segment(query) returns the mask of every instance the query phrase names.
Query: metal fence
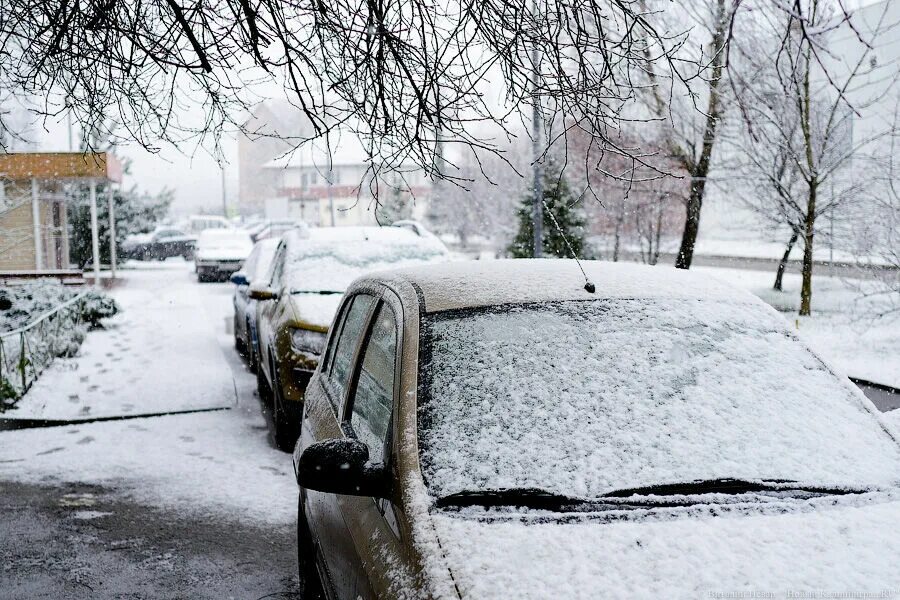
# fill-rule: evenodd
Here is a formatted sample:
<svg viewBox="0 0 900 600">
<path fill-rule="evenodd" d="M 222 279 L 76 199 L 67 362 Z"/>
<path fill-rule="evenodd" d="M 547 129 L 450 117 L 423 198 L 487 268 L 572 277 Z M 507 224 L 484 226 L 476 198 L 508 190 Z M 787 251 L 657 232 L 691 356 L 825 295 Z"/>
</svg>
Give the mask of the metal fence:
<svg viewBox="0 0 900 600">
<path fill-rule="evenodd" d="M 0 412 L 13 406 L 27 391 L 54 358 L 74 355 L 87 331 L 87 325 L 83 320 L 85 303 L 89 293 L 87 291 L 42 314 L 24 326 L 7 332 L 0 333 Z"/>
</svg>

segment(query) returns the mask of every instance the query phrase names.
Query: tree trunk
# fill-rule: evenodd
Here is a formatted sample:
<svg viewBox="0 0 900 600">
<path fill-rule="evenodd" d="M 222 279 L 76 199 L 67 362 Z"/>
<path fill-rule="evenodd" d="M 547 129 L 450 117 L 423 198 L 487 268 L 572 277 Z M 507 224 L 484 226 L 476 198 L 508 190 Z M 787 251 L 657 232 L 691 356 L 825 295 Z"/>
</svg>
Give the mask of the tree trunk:
<svg viewBox="0 0 900 600">
<path fill-rule="evenodd" d="M 690 193 L 686 207 L 686 219 L 681 242 L 675 265 L 677 269 L 690 269 L 695 245 L 699 230 L 700 216 L 716 133 L 721 114 L 719 86 L 722 78 L 726 53 L 724 47 L 729 22 L 725 0 L 717 0 L 716 24 L 712 43 L 713 59 L 711 76 L 709 80 L 709 99 L 702 147 L 700 156 L 690 171 L 691 182 Z"/>
<path fill-rule="evenodd" d="M 799 314 L 801 316 L 809 316 L 811 312 L 812 282 L 813 266 L 813 251 L 815 216 L 817 196 L 817 182 L 810 182 L 807 211 L 804 227 L 804 250 L 802 270 L 801 300 Z"/>
<path fill-rule="evenodd" d="M 781 260 L 779 263 L 774 284 L 773 289 L 777 291 L 783 291 L 783 286 L 782 282 L 791 251 L 799 236 L 799 231 L 796 229 L 792 229 L 792 234 L 787 244 L 785 251 Z"/>
<path fill-rule="evenodd" d="M 624 216 L 617 216 L 615 223 L 614 236 L 614 243 L 613 254 L 612 258 L 613 262 L 618 262 L 619 258 L 620 247 L 621 237 L 620 231 L 622 223 Z"/>
<path fill-rule="evenodd" d="M 658 264 L 660 252 L 661 233 L 663 217 L 663 212 L 661 207 L 660 207 L 657 214 L 656 230 L 655 235 L 655 247 L 652 253 L 650 264 L 654 265 Z"/>
</svg>

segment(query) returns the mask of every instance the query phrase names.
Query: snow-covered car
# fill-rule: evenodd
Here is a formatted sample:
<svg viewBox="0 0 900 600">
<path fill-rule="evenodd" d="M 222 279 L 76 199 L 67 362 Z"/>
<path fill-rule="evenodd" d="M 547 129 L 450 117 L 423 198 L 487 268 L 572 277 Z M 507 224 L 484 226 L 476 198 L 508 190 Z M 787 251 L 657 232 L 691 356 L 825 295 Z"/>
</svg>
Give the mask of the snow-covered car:
<svg viewBox="0 0 900 600">
<path fill-rule="evenodd" d="M 280 242 L 279 238 L 268 238 L 255 243 L 253 249 L 240 270 L 231 275 L 231 280 L 235 285 L 233 298 L 234 314 L 234 330 L 235 346 L 247 359 L 251 372 L 256 372 L 258 349 L 258 340 L 256 324 L 256 309 L 257 301 L 249 297 L 249 287 L 252 282 L 259 280 L 268 281 L 268 277 L 276 250 Z"/>
<path fill-rule="evenodd" d="M 187 221 L 187 229 L 194 234 L 199 234 L 208 229 L 229 229 L 234 228 L 232 224 L 226 217 L 215 215 L 191 215 Z"/>
<path fill-rule="evenodd" d="M 151 233 L 131 236 L 124 241 L 120 250 L 124 257 L 143 261 L 154 260 L 164 260 L 171 257 L 182 256 L 186 261 L 192 258 L 197 238 L 193 235 L 189 235 L 179 229 L 171 227 L 160 227 Z"/>
<path fill-rule="evenodd" d="M 385 272 L 358 279 L 345 293 L 319 365 L 307 388 L 301 435 L 293 456 L 299 488 L 299 566 L 311 598 L 321 584 L 332 598 L 458 598 L 468 599 L 709 598 L 738 593 L 802 594 L 877 593 L 900 589 L 900 534 L 900 443 L 871 402 L 809 350 L 776 312 L 752 296 L 692 272 L 616 263 L 584 262 L 585 275 L 597 287 L 592 294 L 574 261 L 522 260 L 457 263 Z"/>
<path fill-rule="evenodd" d="M 302 410 L 304 390 L 318 362 L 328 329 L 343 292 L 354 279 L 368 272 L 403 266 L 447 261 L 447 248 L 433 235 L 422 235 L 410 229 L 395 227 L 337 227 L 328 228 L 296 229 L 285 233 L 273 264 L 270 281 L 251 284 L 250 297 L 258 300 L 259 365 L 257 374 L 260 397 L 272 400 L 275 442 L 285 450 L 292 450 L 298 434 L 297 424 Z"/>
<path fill-rule="evenodd" d="M 195 253 L 195 269 L 198 281 L 202 282 L 226 279 L 239 270 L 253 249 L 253 243 L 249 235 L 244 230 L 220 228 L 210 228 L 202 231 L 199 236 Z"/>
</svg>

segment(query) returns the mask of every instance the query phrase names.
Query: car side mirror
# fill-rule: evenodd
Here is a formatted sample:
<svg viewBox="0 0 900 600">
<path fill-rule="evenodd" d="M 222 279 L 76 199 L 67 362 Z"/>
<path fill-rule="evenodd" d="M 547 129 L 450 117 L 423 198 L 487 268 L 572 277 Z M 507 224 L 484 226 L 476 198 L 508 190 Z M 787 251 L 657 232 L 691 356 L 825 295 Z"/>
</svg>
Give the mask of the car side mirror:
<svg viewBox="0 0 900 600">
<path fill-rule="evenodd" d="M 359 440 L 346 438 L 327 440 L 311 445 L 304 450 L 295 464 L 295 474 L 299 485 L 310 490 L 344 495 L 388 498 L 390 489 L 388 475 L 384 465 L 369 463 L 369 452 L 367 446 Z"/>
<path fill-rule="evenodd" d="M 251 285 L 249 292 L 249 298 L 261 301 L 272 300 L 277 299 L 278 295 L 272 288 L 264 285 L 254 286 L 256 285 Z"/>
<path fill-rule="evenodd" d="M 234 285 L 242 286 L 249 285 L 250 281 L 245 273 L 241 271 L 237 271 L 231 275 L 230 280 Z"/>
</svg>

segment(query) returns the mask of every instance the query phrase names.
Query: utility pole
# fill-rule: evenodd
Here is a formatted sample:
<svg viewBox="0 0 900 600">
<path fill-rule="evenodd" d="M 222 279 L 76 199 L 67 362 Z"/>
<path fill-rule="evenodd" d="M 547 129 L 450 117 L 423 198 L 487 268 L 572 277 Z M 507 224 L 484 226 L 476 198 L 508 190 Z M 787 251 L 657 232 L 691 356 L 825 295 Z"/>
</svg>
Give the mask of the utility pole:
<svg viewBox="0 0 900 600">
<path fill-rule="evenodd" d="M 330 164 L 328 174 L 327 189 L 329 209 L 330 214 L 331 226 L 334 227 L 336 226 L 336 216 L 335 207 L 332 188 L 333 184 L 333 170 Z"/>
<path fill-rule="evenodd" d="M 227 220 L 228 216 L 227 200 L 226 191 L 226 183 L 225 168 L 224 163 L 221 166 L 221 191 L 222 197 L 223 215 Z"/>
<path fill-rule="evenodd" d="M 532 125 L 533 149 L 533 242 L 533 256 L 539 259 L 542 255 L 542 241 L 543 197 L 542 166 L 539 159 L 543 150 L 542 135 L 542 118 L 539 97 L 540 75 L 539 71 L 540 55 L 537 44 L 533 42 L 532 61 L 533 121 Z M 537 20 L 538 8 L 537 0 L 533 1 L 533 9 L 535 21 Z"/>
</svg>

